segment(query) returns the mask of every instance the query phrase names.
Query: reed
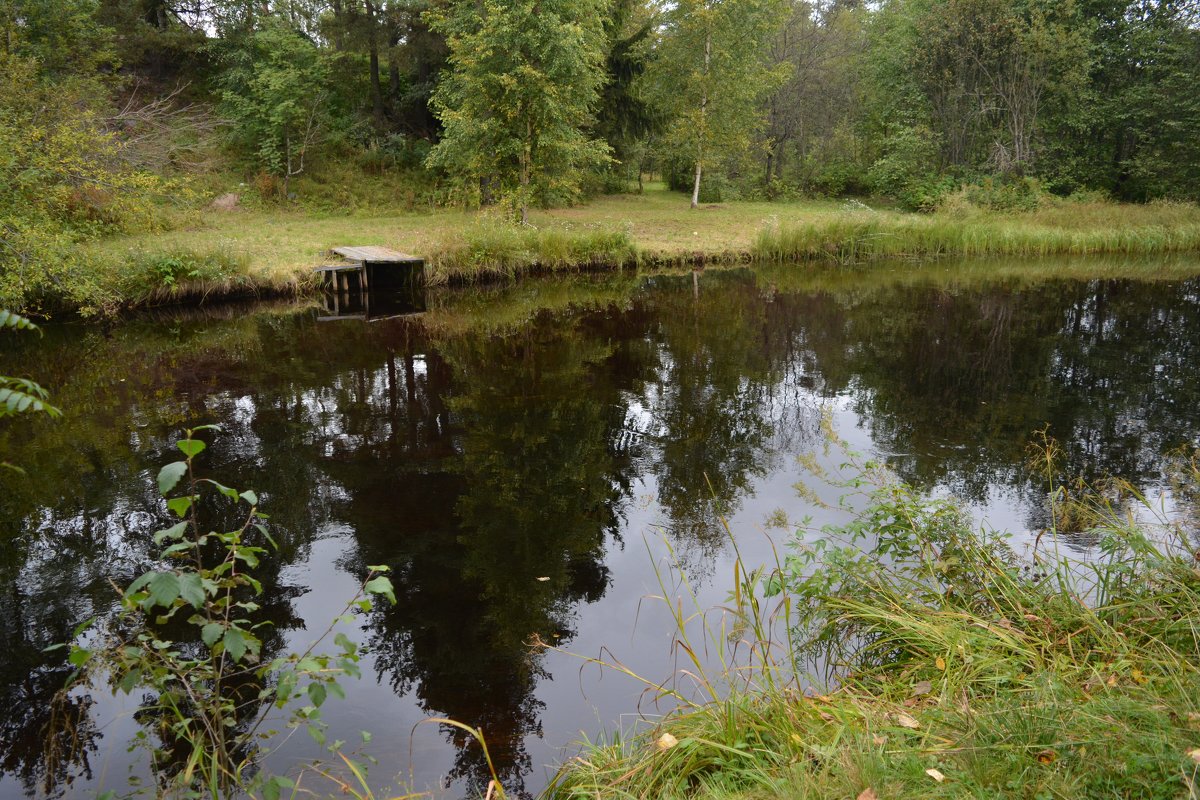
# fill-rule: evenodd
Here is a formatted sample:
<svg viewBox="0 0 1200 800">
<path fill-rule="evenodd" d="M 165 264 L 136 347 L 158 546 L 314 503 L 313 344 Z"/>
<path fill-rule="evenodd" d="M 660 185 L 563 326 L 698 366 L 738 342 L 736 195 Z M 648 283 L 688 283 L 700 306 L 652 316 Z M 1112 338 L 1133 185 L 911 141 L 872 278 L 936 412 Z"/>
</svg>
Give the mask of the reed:
<svg viewBox="0 0 1200 800">
<path fill-rule="evenodd" d="M 958 508 L 890 481 L 871 490 L 859 519 L 792 553 L 774 568 L 750 574 L 774 601 L 749 607 L 751 584 L 741 579 L 726 608 L 746 617 L 745 638 L 754 639 L 783 623 L 790 632 L 784 657 L 756 670 L 770 680 L 726 680 L 735 662 L 708 671 L 701 682 L 720 691 L 605 744 L 592 745 L 564 766 L 547 793 L 550 798 L 1105 797 L 1196 798 L 1200 751 L 1200 569 L 1185 527 L 1155 511 L 1128 487 L 1073 487 L 1071 514 L 1097 543 L 1093 559 L 1068 561 L 1054 546 L 1057 531 L 1048 531 L 1037 553 L 1018 559 L 1003 535 L 978 531 Z M 771 652 L 783 642 L 778 637 L 757 643 L 759 653 Z M 1193 485 L 1198 475 L 1192 458 L 1180 474 Z M 774 625 L 751 622 L 771 607 Z M 1063 503 L 1064 494 L 1051 491 L 1049 503 Z"/>
<path fill-rule="evenodd" d="M 862 212 L 852 212 L 813 221 L 794 223 L 772 222 L 759 231 L 750 249 L 756 261 L 812 262 L 831 261 L 844 264 L 881 259 L 921 259 L 951 256 L 973 258 L 1119 254 L 1130 255 L 1159 255 L 1200 252 L 1200 217 L 1190 205 L 1181 210 L 1164 204 L 1161 222 L 1144 212 L 1126 220 L 1111 212 L 1102 216 L 1085 207 L 1073 218 L 1061 212 L 1016 215 L 974 214 L 964 216 L 942 213 L 925 216 Z"/>
<path fill-rule="evenodd" d="M 616 269 L 637 263 L 638 252 L 627 230 L 604 226 L 589 226 L 580 228 L 519 226 L 499 221 L 486 219 L 453 231 L 435 248 L 428 260 L 431 283 L 470 283 L 500 278 L 511 279 L 523 274 L 606 269 Z"/>
</svg>

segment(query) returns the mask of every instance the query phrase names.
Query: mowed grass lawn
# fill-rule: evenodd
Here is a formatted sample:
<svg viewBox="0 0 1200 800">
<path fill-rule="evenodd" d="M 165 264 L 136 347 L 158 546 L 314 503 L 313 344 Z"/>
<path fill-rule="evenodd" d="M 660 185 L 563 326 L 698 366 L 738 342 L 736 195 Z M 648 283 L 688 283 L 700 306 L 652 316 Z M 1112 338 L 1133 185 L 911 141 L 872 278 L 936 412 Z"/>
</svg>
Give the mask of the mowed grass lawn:
<svg viewBox="0 0 1200 800">
<path fill-rule="evenodd" d="M 226 252 L 245 260 L 249 274 L 260 279 L 278 280 L 306 273 L 324 261 L 330 248 L 342 245 L 380 245 L 428 258 L 446 248 L 460 232 L 482 221 L 496 219 L 496 211 L 468 212 L 448 210 L 371 215 L 338 216 L 283 209 L 261 210 L 240 209 L 230 212 L 203 210 L 198 224 L 161 233 L 108 238 L 91 246 L 106 261 L 119 261 L 122 253 Z M 809 221 L 840 213 L 841 201 L 816 200 L 791 203 L 737 202 L 708 205 L 692 210 L 687 196 L 650 184 L 644 194 L 607 195 L 575 208 L 533 211 L 531 225 L 579 230 L 600 227 L 627 231 L 641 251 L 649 255 L 708 254 L 748 251 L 758 231 L 773 221 Z"/>
<path fill-rule="evenodd" d="M 1032 212 L 997 212 L 968 207 L 931 214 L 915 214 L 839 200 L 808 200 L 789 202 L 727 202 L 690 208 L 688 196 L 668 191 L 660 184 L 649 184 L 645 193 L 605 196 L 576 207 L 532 212 L 531 228 L 519 230 L 504 223 L 497 209 L 473 213 L 451 210 L 339 215 L 287 208 L 200 212 L 186 225 L 167 232 L 109 238 L 88 246 L 94 265 L 120 287 L 122 274 L 139 271 L 133 265 L 181 255 L 237 265 L 235 271 L 201 286 L 203 292 L 237 285 L 279 289 L 311 284 L 314 267 L 326 261 L 331 248 L 342 245 L 381 245 L 428 259 L 431 281 L 516 275 L 533 265 L 566 270 L 578 264 L 627 264 L 633 254 L 652 261 L 741 260 L 752 255 L 761 260 L 807 261 L 824 259 L 845 262 L 880 258 L 977 257 L 1066 255 L 1200 253 L 1200 207 L 1183 203 L 1127 204 L 1057 201 Z M 159 290 L 144 282 L 135 288 L 118 290 L 129 301 Z M 166 285 L 166 299 L 188 288 L 182 281 Z"/>
</svg>

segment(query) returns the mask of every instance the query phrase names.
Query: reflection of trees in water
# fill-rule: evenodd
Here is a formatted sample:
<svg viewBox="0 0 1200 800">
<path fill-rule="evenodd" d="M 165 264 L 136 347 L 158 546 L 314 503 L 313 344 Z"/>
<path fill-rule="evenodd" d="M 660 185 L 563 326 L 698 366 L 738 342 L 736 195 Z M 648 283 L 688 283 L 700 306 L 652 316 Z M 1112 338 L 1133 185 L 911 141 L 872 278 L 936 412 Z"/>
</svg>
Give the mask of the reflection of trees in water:
<svg viewBox="0 0 1200 800">
<path fill-rule="evenodd" d="M 1195 282 L 1173 285 L 1110 281 L 1049 283 L 1022 289 L 999 286 L 951 292 L 910 287 L 864 297 L 851 304 L 818 294 L 813 299 L 814 322 L 819 326 L 822 314 L 834 319 L 817 351 L 826 376 L 841 375 L 876 443 L 903 478 L 919 486 L 948 485 L 960 496 L 981 502 L 992 485 L 1011 485 L 1026 495 L 1031 526 L 1042 526 L 1043 486 L 1028 479 L 1025 446 L 1044 423 L 1065 452 L 1059 478 L 1121 476 L 1142 487 L 1160 479 L 1164 452 L 1197 436 L 1196 401 L 1200 386 L 1200 333 Z"/>
<path fill-rule="evenodd" d="M 735 512 L 753 482 L 779 466 L 779 455 L 797 450 L 815 430 L 818 417 L 814 402 L 793 402 L 807 392 L 809 359 L 803 356 L 801 331 L 796 320 L 778 313 L 774 295 L 762 293 L 750 272 L 706 273 L 691 292 L 676 290 L 657 293 L 651 299 L 656 312 L 648 334 L 656 346 L 655 379 L 644 388 L 640 401 L 647 410 L 655 442 L 648 471 L 654 474 L 669 534 L 691 554 L 692 570 L 704 570 L 713 553 L 727 542 L 719 517 Z M 660 277 L 655 284 L 669 286 L 672 280 Z"/>
<path fill-rule="evenodd" d="M 18 521 L 0 544 L 0 768 L 31 787 L 47 778 L 38 760 L 49 698 L 69 671 L 62 654 L 41 649 L 69 637 L 73 624 L 112 602 L 106 579 L 127 580 L 150 561 L 149 534 L 160 525 L 150 469 L 162 463 L 182 425 L 220 420 L 228 429 L 202 458 L 207 472 L 230 484 L 258 489 L 282 548 L 271 570 L 302 561 L 328 522 L 349 522 L 359 545 L 345 563 L 355 573 L 376 562 L 393 565 L 399 603 L 368 618 L 377 666 L 398 695 L 413 692 L 424 709 L 482 727 L 513 788 L 530 765 L 522 740 L 541 731 L 535 688 L 544 675 L 527 645 L 532 637 L 561 642 L 575 635 L 575 607 L 602 597 L 608 584 L 603 547 L 620 533 L 624 507 L 638 478 L 654 476 L 662 513 L 679 549 L 700 567 L 725 540 L 715 515 L 736 509 L 757 481 L 818 441 L 821 403 L 847 393 L 894 469 L 917 486 L 943 485 L 976 500 L 1000 483 L 1024 492 L 1034 525 L 1044 486 L 1027 482 L 1024 445 L 1044 422 L 1065 450 L 1063 475 L 1120 475 L 1142 484 L 1157 478 L 1164 450 L 1196 438 L 1200 359 L 1196 282 L 1172 285 L 1106 281 L 948 290 L 932 287 L 797 293 L 775 291 L 746 271 L 708 272 L 698 279 L 656 276 L 625 306 L 538 316 L 497 337 L 472 334 L 430 336 L 415 322 L 317 327 L 308 317 L 269 315 L 154 329 L 130 326 L 69 343 L 52 330 L 37 350 L 18 350 L 71 413 L 58 425 L 0 430 L 0 447 L 30 470 L 33 480 L 1 478 L 0 519 Z M 480 752 L 457 731 L 445 731 L 458 750 L 454 776 L 478 787 L 486 780 Z M 283 629 L 292 624 L 291 593 L 275 570 L 266 577 L 268 613 Z"/>
<path fill-rule="evenodd" d="M 572 611 L 577 602 L 598 600 L 609 584 L 602 546 L 619 527 L 619 510 L 629 490 L 625 459 L 610 447 L 611 406 L 618 401 L 616 388 L 607 382 L 602 364 L 613 353 L 609 345 L 545 321 L 506 337 L 451 339 L 439 351 L 457 378 L 451 406 L 455 457 L 434 470 L 422 470 L 403 457 L 351 462 L 357 471 L 354 503 L 346 509 L 360 543 L 359 563 L 387 563 L 396 569 L 398 606 L 374 611 L 369 622 L 376 667 L 398 693 L 414 691 L 424 709 L 482 729 L 507 789 L 519 792 L 531 764 L 523 743 L 527 736 L 540 734 L 540 703 L 532 696 L 542 672 L 533 641 L 563 643 L 573 635 Z M 489 777 L 480 749 L 458 730 L 446 730 L 458 751 L 452 775 L 481 790 Z"/>
</svg>

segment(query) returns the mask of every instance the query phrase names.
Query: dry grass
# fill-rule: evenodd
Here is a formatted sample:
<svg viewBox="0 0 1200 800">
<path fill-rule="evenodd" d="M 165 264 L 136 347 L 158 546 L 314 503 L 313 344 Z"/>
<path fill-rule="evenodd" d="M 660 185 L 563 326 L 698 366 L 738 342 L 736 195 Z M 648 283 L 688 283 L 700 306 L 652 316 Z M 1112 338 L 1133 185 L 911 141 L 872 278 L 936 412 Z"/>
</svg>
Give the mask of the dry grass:
<svg viewBox="0 0 1200 800">
<path fill-rule="evenodd" d="M 300 292 L 312 284 L 312 269 L 323 262 L 330 247 L 341 245 L 380 245 L 426 257 L 435 271 L 433 280 L 467 281 L 491 277 L 512 277 L 530 270 L 621 266 L 631 263 L 725 262 L 758 259 L 852 262 L 883 258 L 921 258 L 950 255 L 981 256 L 1026 256 L 1077 253 L 1151 253 L 1200 251 L 1200 208 L 1186 204 L 1121 205 L 1106 203 L 1061 203 L 1032 212 L 1001 214 L 961 208 L 933 215 L 914 215 L 891 210 L 866 210 L 837 201 L 770 202 L 731 202 L 690 209 L 686 197 L 652 184 L 644 194 L 607 196 L 575 208 L 534 212 L 531 231 L 509 227 L 489 213 L 455 211 L 376 213 L 364 216 L 275 209 L 202 212 L 193 226 L 162 233 L 111 238 L 91 245 L 88 253 L 104 281 L 128 301 L 196 295 L 185 283 L 167 287 L 130 285 L 130 266 L 175 253 L 203 261 L 215 254 L 242 264 L 239 274 L 223 282 L 206 282 L 202 293 L 219 294 L 225 289 Z"/>
</svg>

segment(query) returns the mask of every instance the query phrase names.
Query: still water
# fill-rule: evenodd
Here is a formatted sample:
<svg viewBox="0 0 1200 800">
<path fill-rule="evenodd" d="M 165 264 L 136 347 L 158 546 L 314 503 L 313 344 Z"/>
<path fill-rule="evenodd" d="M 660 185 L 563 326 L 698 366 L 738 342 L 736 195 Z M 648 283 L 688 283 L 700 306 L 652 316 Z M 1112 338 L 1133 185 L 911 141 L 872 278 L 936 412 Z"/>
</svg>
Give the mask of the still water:
<svg viewBox="0 0 1200 800">
<path fill-rule="evenodd" d="M 44 337 L 4 336 L 0 373 L 34 375 L 52 390 L 65 418 L 0 429 L 0 455 L 26 468 L 27 476 L 0 475 L 0 798 L 123 790 L 139 768 L 126 750 L 138 699 L 75 698 L 83 755 L 48 772 L 41 759 L 52 696 L 72 671 L 62 651 L 44 652 L 85 618 L 111 613 L 113 590 L 153 564 L 151 534 L 168 520 L 153 480 L 184 426 L 216 422 L 224 426 L 202 458 L 203 471 L 227 484 L 256 490 L 280 549 L 263 570 L 267 655 L 303 647 L 336 615 L 372 563 L 391 566 L 399 603 L 359 615 L 348 634 L 370 647 L 362 679 L 326 706 L 332 737 L 377 760 L 372 782 L 449 797 L 477 796 L 489 778 L 481 751 L 460 731 L 420 720 L 443 715 L 483 729 L 507 790 L 535 794 L 584 738 L 633 726 L 657 712 L 640 684 L 580 659 L 603 654 L 656 681 L 676 672 L 670 615 L 654 600 L 664 568 L 684 571 L 702 606 L 722 602 L 733 569 L 725 516 L 747 560 L 768 561 L 805 514 L 836 522 L 834 512 L 813 508 L 794 487 L 807 476 L 796 456 L 823 451 L 826 418 L 851 448 L 877 455 L 902 478 L 935 493 L 957 496 L 979 516 L 1026 539 L 1045 526 L 1044 485 L 1025 468 L 1032 432 L 1046 425 L 1065 450 L 1064 475 L 1121 476 L 1153 492 L 1161 483 L 1165 453 L 1200 439 L 1200 278 L 1200 264 L 882 269 L 814 275 L 794 268 L 533 281 L 517 287 L 429 294 L 425 314 L 377 322 L 319 321 L 322 311 L 300 304 L 161 313 L 111 326 L 50 326 Z M 320 753 L 303 733 L 273 754 L 270 768 L 285 771 Z M 532 653 L 535 637 L 562 649 Z M 832 468 L 846 458 L 836 452 L 820 457 Z"/>
</svg>

